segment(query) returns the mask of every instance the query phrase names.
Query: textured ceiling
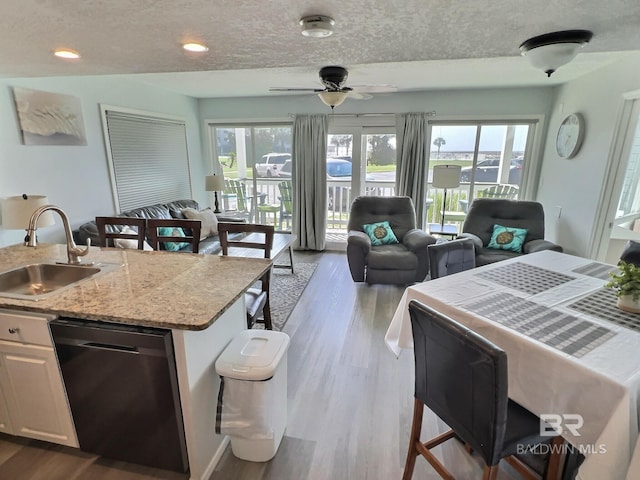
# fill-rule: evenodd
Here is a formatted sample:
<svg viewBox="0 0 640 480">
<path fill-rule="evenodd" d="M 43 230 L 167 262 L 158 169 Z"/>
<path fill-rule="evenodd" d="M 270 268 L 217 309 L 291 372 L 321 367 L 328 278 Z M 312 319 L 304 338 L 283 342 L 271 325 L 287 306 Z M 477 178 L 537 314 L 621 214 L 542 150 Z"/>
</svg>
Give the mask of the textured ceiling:
<svg viewBox="0 0 640 480">
<path fill-rule="evenodd" d="M 552 82 L 561 82 L 600 67 L 618 56 L 607 53 L 640 50 L 640 3 L 636 0 L 557 0 L 546 2 L 527 0 L 483 0 L 450 2 L 443 0 L 302 0 L 4 0 L 0 22 L 0 77 L 14 77 L 157 73 L 170 73 L 166 75 L 139 77 L 143 81 L 199 97 L 265 95 L 269 86 L 317 86 L 317 71 L 322 65 L 337 64 L 349 67 L 349 84 L 373 84 L 392 83 L 404 91 L 429 88 L 546 84 L 550 83 L 519 56 L 519 44 L 529 37 L 557 30 L 580 28 L 592 30 L 596 36 L 577 59 L 554 74 Z M 334 35 L 321 40 L 301 36 L 298 22 L 301 17 L 313 14 L 329 15 L 336 20 Z M 211 49 L 205 54 L 184 54 L 180 45 L 187 41 L 204 41 Z M 52 50 L 62 47 L 76 49 L 83 57 L 77 61 L 62 61 L 52 56 Z M 191 76 L 174 72 L 200 72 Z M 216 85 L 207 89 L 203 80 Z"/>
</svg>

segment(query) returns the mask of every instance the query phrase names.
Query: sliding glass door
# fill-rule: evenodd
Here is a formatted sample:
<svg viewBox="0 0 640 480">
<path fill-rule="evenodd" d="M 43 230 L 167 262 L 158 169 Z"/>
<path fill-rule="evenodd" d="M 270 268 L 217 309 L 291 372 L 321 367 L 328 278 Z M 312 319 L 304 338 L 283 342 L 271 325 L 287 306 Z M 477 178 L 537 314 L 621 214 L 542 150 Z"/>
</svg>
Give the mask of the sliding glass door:
<svg viewBox="0 0 640 480">
<path fill-rule="evenodd" d="M 351 203 L 354 198 L 361 195 L 377 195 L 390 196 L 395 194 L 396 157 L 396 138 L 394 126 L 349 126 L 330 128 L 326 163 L 327 167 L 327 244 L 329 248 L 342 248 L 346 242 L 348 217 Z"/>
</svg>

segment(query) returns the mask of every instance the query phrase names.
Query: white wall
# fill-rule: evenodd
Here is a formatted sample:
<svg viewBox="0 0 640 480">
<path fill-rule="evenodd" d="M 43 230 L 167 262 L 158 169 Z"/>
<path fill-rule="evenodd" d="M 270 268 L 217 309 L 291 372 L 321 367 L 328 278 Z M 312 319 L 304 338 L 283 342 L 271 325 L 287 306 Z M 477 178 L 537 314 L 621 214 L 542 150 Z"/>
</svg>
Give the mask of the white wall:
<svg viewBox="0 0 640 480">
<path fill-rule="evenodd" d="M 379 94 L 368 100 L 347 99 L 344 103 L 335 109 L 335 114 L 352 113 L 396 113 L 430 111 L 437 111 L 437 118 L 464 115 L 513 115 L 548 114 L 553 100 L 551 88 L 506 88 L 502 89 L 454 90 L 385 94 Z M 315 94 L 303 95 L 238 98 L 200 99 L 200 116 L 206 120 L 257 119 L 287 119 L 289 114 L 331 113 L 329 107 L 325 106 Z"/>
<path fill-rule="evenodd" d="M 629 59 L 621 61 L 566 84 L 556 89 L 553 109 L 548 123 L 549 127 L 546 143 L 543 149 L 543 159 L 538 196 L 545 208 L 547 223 L 547 237 L 562 245 L 566 252 L 582 256 L 589 256 L 596 232 L 595 218 L 607 173 L 607 163 L 613 140 L 614 128 L 622 102 L 622 93 L 640 89 L 640 72 L 637 56 L 634 61 Z M 569 113 L 579 112 L 585 117 L 586 133 L 580 152 L 570 160 L 560 159 L 555 150 L 556 133 L 561 122 Z M 558 206 L 563 210 L 558 219 Z"/>
<path fill-rule="evenodd" d="M 64 210 L 69 217 L 74 228 L 98 215 L 107 215 L 115 213 L 100 115 L 100 104 L 105 104 L 184 117 L 187 125 L 188 145 L 194 198 L 204 205 L 209 205 L 209 197 L 197 179 L 202 179 L 208 169 L 203 160 L 197 100 L 114 76 L 66 77 L 19 79 L 5 79 L 0 82 L 0 198 L 26 193 L 47 195 L 50 201 Z M 11 87 L 18 86 L 55 93 L 75 95 L 81 101 L 88 146 L 27 146 L 21 145 Z M 56 226 L 39 229 L 38 236 L 40 241 L 62 242 L 64 238 L 61 221 L 56 217 Z M 24 236 L 24 231 L 7 230 L 0 228 L 0 247 L 20 242 Z"/>
</svg>

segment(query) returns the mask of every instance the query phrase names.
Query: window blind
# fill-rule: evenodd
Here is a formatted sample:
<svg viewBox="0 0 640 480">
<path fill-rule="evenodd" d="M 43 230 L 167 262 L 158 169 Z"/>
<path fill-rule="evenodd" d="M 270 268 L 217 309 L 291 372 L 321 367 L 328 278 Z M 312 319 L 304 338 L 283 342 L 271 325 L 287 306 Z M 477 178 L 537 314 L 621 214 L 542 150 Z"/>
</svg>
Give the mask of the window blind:
<svg viewBox="0 0 640 480">
<path fill-rule="evenodd" d="M 125 211 L 143 206 L 183 199 L 191 199 L 192 195 L 186 136 L 186 126 L 183 121 L 133 114 L 106 109 L 105 114 L 109 143 L 111 154 L 110 158 L 117 196 L 119 211 Z"/>
</svg>

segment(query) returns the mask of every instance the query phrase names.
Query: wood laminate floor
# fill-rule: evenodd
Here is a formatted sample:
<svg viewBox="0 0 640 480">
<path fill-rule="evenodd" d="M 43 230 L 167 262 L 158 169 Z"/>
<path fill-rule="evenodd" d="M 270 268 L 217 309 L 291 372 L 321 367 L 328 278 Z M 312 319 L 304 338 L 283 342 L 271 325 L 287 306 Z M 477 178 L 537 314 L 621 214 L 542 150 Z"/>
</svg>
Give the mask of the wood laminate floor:
<svg viewBox="0 0 640 480">
<path fill-rule="evenodd" d="M 356 284 L 351 280 L 345 253 L 296 253 L 296 261 L 319 262 L 316 271 L 284 328 L 291 338 L 288 360 L 288 420 L 286 432 L 277 454 L 271 462 L 253 463 L 236 459 L 228 446 L 210 480 L 388 480 L 401 478 L 408 443 L 413 401 L 413 355 L 405 351 L 398 359 L 384 346 L 384 334 L 405 288 L 395 286 Z M 0 434 L 0 480 L 73 480 L 77 479 L 106 480 L 188 479 L 188 475 L 148 468 L 100 458 L 74 449 Z M 481 478 L 481 461 L 476 457 L 470 457 L 455 439 L 434 450 L 457 477 L 462 480 Z M 426 411 L 422 434 L 433 436 L 447 428 L 433 415 Z M 413 479 L 434 480 L 440 478 L 425 461 L 418 458 Z M 498 479 L 520 478 L 504 463 Z"/>
</svg>

